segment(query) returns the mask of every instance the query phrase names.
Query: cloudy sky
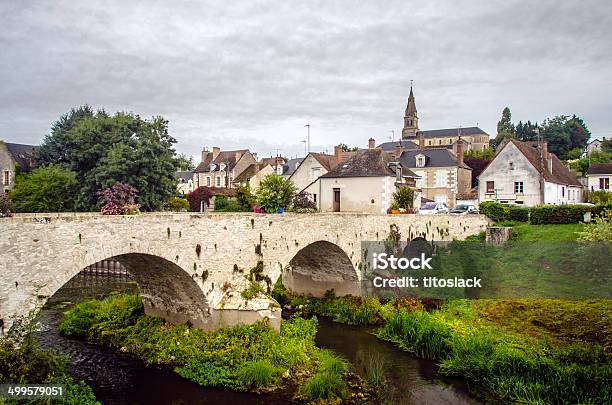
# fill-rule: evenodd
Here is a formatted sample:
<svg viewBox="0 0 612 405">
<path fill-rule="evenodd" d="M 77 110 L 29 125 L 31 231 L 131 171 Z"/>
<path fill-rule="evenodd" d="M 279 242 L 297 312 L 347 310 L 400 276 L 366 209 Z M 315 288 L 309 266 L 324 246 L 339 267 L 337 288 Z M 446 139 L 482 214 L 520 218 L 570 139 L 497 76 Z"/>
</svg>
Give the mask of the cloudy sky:
<svg viewBox="0 0 612 405">
<path fill-rule="evenodd" d="M 168 119 L 178 150 L 198 157 L 202 147 L 249 148 L 264 156 L 279 152 L 287 156 L 303 154 L 307 123 L 311 123 L 312 150 L 332 152 L 334 143 L 365 146 L 370 136 L 381 142 L 401 133 L 402 117 L 412 79 L 422 130 L 477 125 L 493 135 L 502 107 L 510 105 L 514 120 L 539 120 L 559 114 L 576 114 L 584 118 L 595 136 L 612 136 L 612 2 L 608 1 L 346 1 L 150 1 L 2 1 L 0 8 L 0 140 L 38 144 L 59 114 L 84 103 L 111 111 L 132 111 L 146 117 L 161 115 Z"/>
</svg>

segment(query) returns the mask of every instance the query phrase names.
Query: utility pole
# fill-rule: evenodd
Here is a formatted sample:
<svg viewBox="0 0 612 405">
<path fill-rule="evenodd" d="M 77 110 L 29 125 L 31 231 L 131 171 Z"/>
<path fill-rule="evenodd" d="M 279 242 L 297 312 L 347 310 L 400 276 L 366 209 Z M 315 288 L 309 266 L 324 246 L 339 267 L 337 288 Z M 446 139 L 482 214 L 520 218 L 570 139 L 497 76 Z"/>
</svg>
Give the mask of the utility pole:
<svg viewBox="0 0 612 405">
<path fill-rule="evenodd" d="M 536 128 L 535 131 L 537 138 L 538 146 L 540 157 L 540 174 L 539 178 L 540 184 L 540 188 L 541 204 L 545 204 L 545 192 L 544 169 L 544 160 L 545 158 L 543 152 L 543 143 L 542 138 L 540 134 L 539 128 Z"/>
<path fill-rule="evenodd" d="M 308 122 L 305 126 L 307 129 L 307 154 L 310 153 L 310 125 Z"/>
<path fill-rule="evenodd" d="M 390 130 L 390 131 L 392 134 L 391 140 L 393 143 L 394 139 L 394 135 L 395 131 L 394 130 Z"/>
<path fill-rule="evenodd" d="M 304 143 L 305 151 L 305 157 L 308 153 L 307 152 L 307 142 L 308 141 L 304 140 L 300 142 Z"/>
</svg>

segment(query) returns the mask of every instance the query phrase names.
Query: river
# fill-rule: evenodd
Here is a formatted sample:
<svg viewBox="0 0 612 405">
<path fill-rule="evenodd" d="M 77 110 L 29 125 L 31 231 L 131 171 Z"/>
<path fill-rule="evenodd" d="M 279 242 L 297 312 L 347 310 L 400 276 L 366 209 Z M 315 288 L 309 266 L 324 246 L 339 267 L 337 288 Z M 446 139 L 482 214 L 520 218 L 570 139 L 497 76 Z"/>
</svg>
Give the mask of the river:
<svg viewBox="0 0 612 405">
<path fill-rule="evenodd" d="M 105 404 L 227 404 L 238 405 L 243 403 L 256 404 L 283 404 L 294 403 L 285 395 L 251 394 L 212 388 L 205 388 L 180 377 L 170 370 L 149 367 L 139 360 L 107 348 L 89 344 L 81 340 L 65 338 L 58 333 L 57 328 L 67 307 L 73 303 L 91 297 L 101 298 L 112 291 L 131 292 L 138 290 L 136 285 L 128 280 L 121 280 L 108 277 L 85 276 L 79 275 L 69 282 L 52 297 L 39 316 L 41 326 L 40 339 L 41 346 L 69 355 L 71 359 L 68 370 L 77 380 L 83 380 L 92 387 L 98 399 Z M 375 358 L 383 364 L 386 383 L 385 403 L 401 404 L 475 404 L 481 403 L 469 396 L 465 387 L 458 381 L 438 379 L 435 362 L 415 358 L 378 339 L 366 330 L 340 324 L 320 318 L 316 341 L 317 346 L 333 350 L 347 358 L 354 366 L 354 371 L 364 377 L 367 359 Z"/>
</svg>

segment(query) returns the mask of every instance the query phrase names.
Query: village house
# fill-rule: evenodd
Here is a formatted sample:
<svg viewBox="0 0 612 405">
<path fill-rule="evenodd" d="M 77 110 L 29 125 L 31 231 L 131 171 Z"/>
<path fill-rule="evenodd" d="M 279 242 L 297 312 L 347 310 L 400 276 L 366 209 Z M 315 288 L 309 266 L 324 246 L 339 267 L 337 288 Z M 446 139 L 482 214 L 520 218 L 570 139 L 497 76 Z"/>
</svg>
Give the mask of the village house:
<svg viewBox="0 0 612 405">
<path fill-rule="evenodd" d="M 195 189 L 202 186 L 213 187 L 232 188 L 234 185 L 234 179 L 240 175 L 244 170 L 252 164 L 258 163 L 256 156 L 246 149 L 240 150 L 222 151 L 217 147 L 213 147 L 212 152 L 205 149 L 202 152 L 202 156 L 201 163 L 195 168 L 193 179 Z"/>
<path fill-rule="evenodd" d="M 274 173 L 275 173 L 282 176 L 284 171 L 284 166 L 286 162 L 286 159 L 280 156 L 275 157 L 263 158 L 258 162 L 263 165 L 261 166 L 265 168 L 265 165 L 270 165 L 274 171 Z"/>
<path fill-rule="evenodd" d="M 23 144 L 11 143 L 0 141 L 0 192 L 6 193 L 11 190 L 14 185 L 15 177 L 19 171 L 26 172 L 31 171 L 35 165 L 35 159 L 34 161 L 37 146 Z"/>
<path fill-rule="evenodd" d="M 297 193 L 304 191 L 310 193 L 313 201 L 318 204 L 319 194 L 317 180 L 322 176 L 335 168 L 342 157 L 341 155 L 331 155 L 311 152 L 303 159 L 292 174 L 287 178 L 295 185 Z"/>
<path fill-rule="evenodd" d="M 450 207 L 454 207 L 458 198 L 464 199 L 471 194 L 471 175 L 472 169 L 463 162 L 463 148 L 465 144 L 461 139 L 456 142 L 457 148 L 457 155 L 447 148 L 425 148 L 425 137 L 419 136 L 419 149 L 405 151 L 399 145 L 394 153 L 402 167 L 411 171 L 417 176 L 416 187 L 421 193 L 422 198 L 438 202 L 445 203 Z"/>
<path fill-rule="evenodd" d="M 533 206 L 541 204 L 551 204 L 556 205 L 578 203 L 583 201 L 583 187 L 565 165 L 552 153 L 548 152 L 547 143 L 523 142 L 512 139 L 507 139 L 498 147 L 494 158 L 478 177 L 479 202 L 490 201 L 528 206 Z"/>
<path fill-rule="evenodd" d="M 277 173 L 277 169 L 273 168 L 270 164 L 263 161 L 264 162 L 255 163 L 250 165 L 235 178 L 234 181 L 235 186 L 240 186 L 245 187 L 248 183 L 251 191 L 254 192 L 259 186 L 262 180 L 267 176 L 271 174 Z M 282 164 L 280 167 L 282 171 Z"/>
<path fill-rule="evenodd" d="M 304 159 L 303 157 L 301 158 L 296 158 L 290 159 L 284 164 L 283 165 L 283 169 L 282 176 L 284 179 L 288 179 L 295 171 Z"/>
<path fill-rule="evenodd" d="M 591 164 L 587 171 L 587 189 L 590 191 L 612 191 L 611 185 L 612 173 L 612 163 L 599 163 L 597 164 Z"/>
<path fill-rule="evenodd" d="M 603 142 L 606 141 L 606 137 L 603 137 L 602 140 L 598 139 L 593 140 L 588 143 L 583 154 L 583 158 L 585 156 L 589 156 L 594 152 L 600 152 L 602 149 Z"/>
<path fill-rule="evenodd" d="M 489 148 L 489 134 L 478 127 L 452 128 L 428 130 L 420 130 L 419 125 L 419 120 L 413 91 L 411 87 L 406 109 L 404 116 L 404 123 L 401 140 L 382 143 L 378 146 L 388 152 L 393 152 L 396 146 L 399 142 L 404 150 L 414 150 L 419 149 L 419 144 L 418 139 L 422 137 L 426 148 L 447 148 L 452 149 L 456 154 L 456 144 L 460 138 L 464 141 L 464 151 L 471 150 L 483 150 Z"/>
<path fill-rule="evenodd" d="M 175 175 L 177 182 L 177 190 L 180 194 L 185 195 L 191 193 L 194 189 L 194 181 L 193 183 L 194 171 L 177 171 Z"/>
<path fill-rule="evenodd" d="M 356 151 L 351 158 L 336 165 L 336 167 L 320 177 L 315 184 L 319 196 L 318 207 L 321 212 L 353 212 L 386 213 L 392 202 L 392 196 L 398 187 L 415 186 L 416 175 L 396 161 L 393 156 L 378 148 Z"/>
</svg>

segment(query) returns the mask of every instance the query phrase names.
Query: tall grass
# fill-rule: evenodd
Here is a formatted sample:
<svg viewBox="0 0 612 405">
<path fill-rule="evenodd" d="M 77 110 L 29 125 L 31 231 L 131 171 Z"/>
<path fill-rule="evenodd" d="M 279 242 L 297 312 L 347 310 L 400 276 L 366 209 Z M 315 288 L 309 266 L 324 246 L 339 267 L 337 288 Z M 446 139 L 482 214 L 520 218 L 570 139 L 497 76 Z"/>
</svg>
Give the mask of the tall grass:
<svg viewBox="0 0 612 405">
<path fill-rule="evenodd" d="M 343 377 L 348 371 L 349 366 L 347 361 L 330 350 L 319 350 L 318 357 L 318 366 L 316 374 L 308 380 L 304 385 L 300 387 L 300 394 L 310 401 L 323 399 L 344 398 L 348 395 L 348 389 Z"/>
<path fill-rule="evenodd" d="M 246 386 L 250 388 L 257 388 L 270 385 L 274 382 L 277 372 L 275 367 L 267 361 L 263 360 L 259 360 L 255 361 L 251 361 L 244 364 L 238 371 L 238 376 L 241 381 L 243 381 Z"/>
<path fill-rule="evenodd" d="M 365 370 L 365 378 L 369 385 L 374 387 L 381 388 L 383 387 L 386 381 L 385 373 L 385 369 L 386 365 L 384 359 L 380 354 L 374 353 L 368 353 L 364 366 Z"/>
</svg>

